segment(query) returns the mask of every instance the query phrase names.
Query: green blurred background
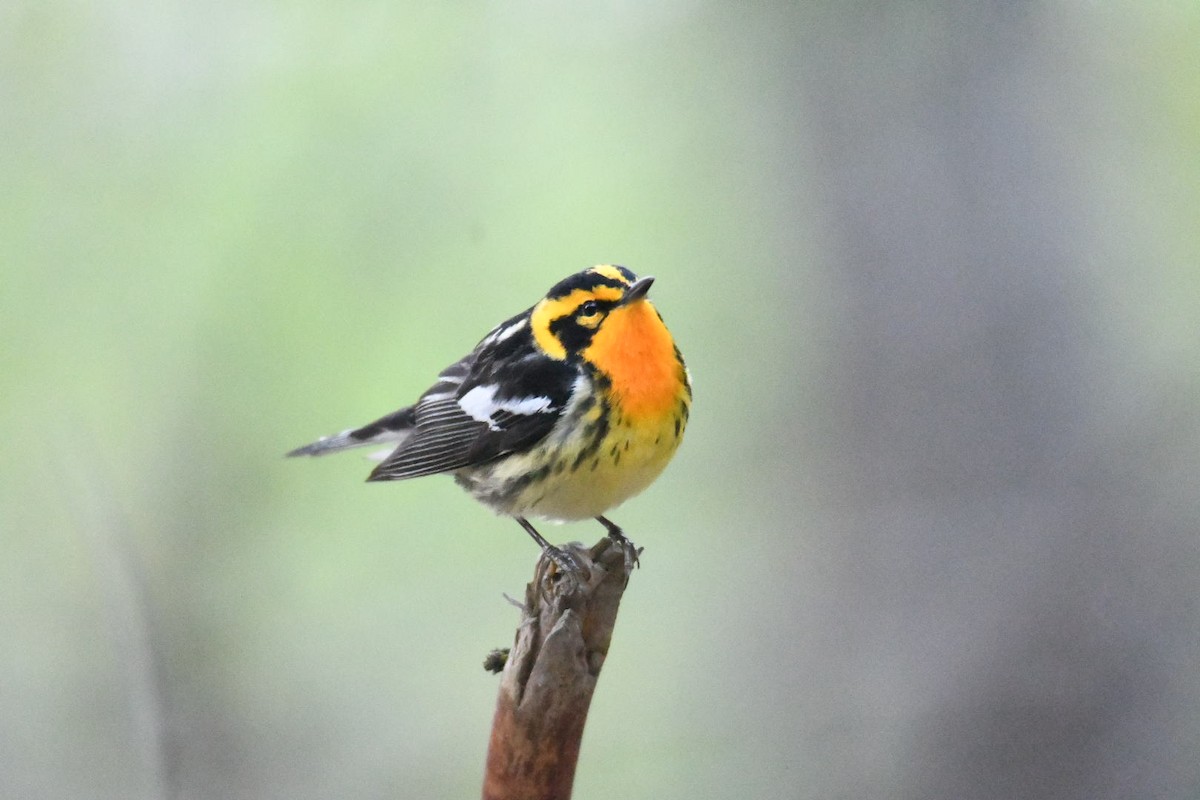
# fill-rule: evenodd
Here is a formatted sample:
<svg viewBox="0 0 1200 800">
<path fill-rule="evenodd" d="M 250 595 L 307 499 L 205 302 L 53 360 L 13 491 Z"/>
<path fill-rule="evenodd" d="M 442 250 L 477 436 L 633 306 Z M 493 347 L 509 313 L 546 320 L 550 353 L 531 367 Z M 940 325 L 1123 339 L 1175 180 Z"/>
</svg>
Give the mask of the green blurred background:
<svg viewBox="0 0 1200 800">
<path fill-rule="evenodd" d="M 609 261 L 658 277 L 652 294 L 687 357 L 697 385 L 692 425 L 677 460 L 653 489 L 613 514 L 646 550 L 630 588 L 584 738 L 577 798 L 1200 797 L 1200 503 L 1196 493 L 1200 286 L 1200 7 L 1195 3 L 657 3 L 15 3 L 0 13 L 0 798 L 320 798 L 465 797 L 477 795 L 497 682 L 480 667 L 487 650 L 510 644 L 517 617 L 501 593 L 520 595 L 537 553 L 519 527 L 476 506 L 447 479 L 369 486 L 361 457 L 288 463 L 283 451 L 408 403 L 495 323 L 528 306 L 562 276 Z M 598 539 L 598 525 L 550 528 L 551 539 Z"/>
</svg>

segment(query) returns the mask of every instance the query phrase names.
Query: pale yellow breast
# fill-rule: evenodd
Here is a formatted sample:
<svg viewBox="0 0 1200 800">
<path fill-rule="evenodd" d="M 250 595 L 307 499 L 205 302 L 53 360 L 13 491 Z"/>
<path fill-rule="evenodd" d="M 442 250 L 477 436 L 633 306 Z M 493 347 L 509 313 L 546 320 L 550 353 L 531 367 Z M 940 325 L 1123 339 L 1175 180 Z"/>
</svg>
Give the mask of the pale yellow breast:
<svg viewBox="0 0 1200 800">
<path fill-rule="evenodd" d="M 527 505 L 525 513 L 550 519 L 567 521 L 591 518 L 603 514 L 646 489 L 661 473 L 676 452 L 682 435 L 682 423 L 676 436 L 673 418 L 652 429 L 644 426 L 638 430 L 626 427 L 614 428 L 602 447 L 572 470 L 564 468 L 563 472 L 540 487 L 531 486 L 520 500 Z"/>
</svg>

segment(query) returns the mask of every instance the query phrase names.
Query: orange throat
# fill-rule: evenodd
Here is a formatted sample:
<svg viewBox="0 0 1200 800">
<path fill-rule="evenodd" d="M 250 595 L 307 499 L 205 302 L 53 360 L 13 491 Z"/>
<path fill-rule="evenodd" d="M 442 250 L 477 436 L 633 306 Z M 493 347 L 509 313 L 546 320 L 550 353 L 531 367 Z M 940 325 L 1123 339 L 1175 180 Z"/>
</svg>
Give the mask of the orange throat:
<svg viewBox="0 0 1200 800">
<path fill-rule="evenodd" d="M 636 418 L 666 415 L 674 410 L 685 390 L 683 365 L 677 359 L 673 339 L 655 310 L 648 301 L 642 300 L 613 311 L 584 352 L 584 356 L 611 380 L 613 394 L 624 412 Z"/>
</svg>

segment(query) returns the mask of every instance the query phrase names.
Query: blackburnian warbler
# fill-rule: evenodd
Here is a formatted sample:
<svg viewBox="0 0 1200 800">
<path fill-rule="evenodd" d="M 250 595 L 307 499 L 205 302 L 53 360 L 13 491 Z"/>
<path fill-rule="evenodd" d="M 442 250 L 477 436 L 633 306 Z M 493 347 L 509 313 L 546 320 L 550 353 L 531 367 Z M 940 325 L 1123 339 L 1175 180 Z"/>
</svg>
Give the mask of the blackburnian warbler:
<svg viewBox="0 0 1200 800">
<path fill-rule="evenodd" d="M 467 356 L 441 371 L 437 382 L 413 404 L 361 427 L 347 430 L 289 452 L 288 456 L 319 455 L 376 443 L 399 443 L 371 473 L 368 481 L 389 481 L 449 472 L 472 496 L 498 513 L 513 517 L 561 568 L 572 569 L 572 560 L 538 533 L 526 517 L 565 521 L 595 518 L 620 545 L 630 546 L 622 531 L 603 514 L 646 488 L 658 477 L 680 444 L 689 415 L 692 391 L 689 372 L 661 317 L 646 297 L 654 278 L 639 278 L 625 267 L 602 264 L 557 282 L 536 305 L 493 328 Z"/>
</svg>

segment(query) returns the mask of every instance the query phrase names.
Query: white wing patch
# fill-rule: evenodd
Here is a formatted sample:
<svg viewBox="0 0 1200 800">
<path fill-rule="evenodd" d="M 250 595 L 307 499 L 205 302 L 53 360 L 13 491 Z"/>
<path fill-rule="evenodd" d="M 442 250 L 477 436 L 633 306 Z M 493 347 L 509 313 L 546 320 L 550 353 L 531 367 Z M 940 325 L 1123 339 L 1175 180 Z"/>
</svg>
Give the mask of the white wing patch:
<svg viewBox="0 0 1200 800">
<path fill-rule="evenodd" d="M 553 411 L 551 398 L 543 396 L 512 399 L 497 401 L 495 395 L 498 388 L 494 385 L 481 385 L 473 388 L 461 397 L 458 402 L 461 409 L 473 419 L 486 423 L 492 431 L 501 430 L 492 417 L 499 412 L 528 416 L 535 414 Z"/>
<path fill-rule="evenodd" d="M 524 317 L 504 329 L 497 332 L 493 343 L 501 342 L 511 337 L 525 328 L 528 324 L 528 319 Z"/>
<path fill-rule="evenodd" d="M 508 339 L 522 330 L 528 325 L 528 321 L 527 317 L 522 317 L 506 327 L 496 329 L 487 336 L 481 344 L 485 346 L 493 345 Z"/>
</svg>

